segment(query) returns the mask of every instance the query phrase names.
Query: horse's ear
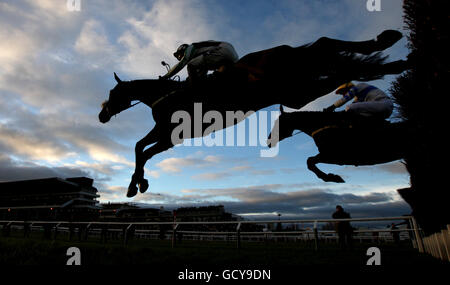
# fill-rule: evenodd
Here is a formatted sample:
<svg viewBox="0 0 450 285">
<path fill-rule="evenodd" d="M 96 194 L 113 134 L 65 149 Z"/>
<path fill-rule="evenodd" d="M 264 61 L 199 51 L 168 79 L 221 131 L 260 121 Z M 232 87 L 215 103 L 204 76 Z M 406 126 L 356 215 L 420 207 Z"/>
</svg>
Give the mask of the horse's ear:
<svg viewBox="0 0 450 285">
<path fill-rule="evenodd" d="M 117 75 L 114 71 L 114 77 L 117 82 L 117 83 L 121 83 L 122 81 Z"/>
<path fill-rule="evenodd" d="M 282 105 L 280 105 L 280 113 L 283 114 L 285 113 L 284 109 Z"/>
</svg>

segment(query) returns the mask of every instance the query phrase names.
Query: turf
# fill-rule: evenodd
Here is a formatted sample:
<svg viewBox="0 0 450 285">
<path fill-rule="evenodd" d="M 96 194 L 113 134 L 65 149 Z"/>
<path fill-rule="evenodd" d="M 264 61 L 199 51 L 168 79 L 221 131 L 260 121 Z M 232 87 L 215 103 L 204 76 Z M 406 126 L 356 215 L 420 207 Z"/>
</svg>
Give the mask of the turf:
<svg viewBox="0 0 450 285">
<path fill-rule="evenodd" d="M 148 265 L 162 267 L 169 266 L 175 268 L 183 268 L 187 266 L 198 267 L 225 267 L 230 265 L 244 267 L 288 267 L 292 268 L 305 265 L 349 265 L 364 266 L 369 258 L 366 254 L 368 248 L 374 246 L 380 248 L 382 265 L 407 265 L 422 264 L 427 265 L 440 264 L 441 262 L 425 254 L 420 254 L 406 242 L 399 245 L 391 243 L 372 244 L 368 243 L 355 243 L 352 250 L 341 250 L 336 244 L 320 242 L 316 251 L 312 242 L 241 242 L 241 248 L 237 249 L 235 241 L 226 242 L 218 241 L 183 241 L 172 248 L 171 240 L 143 240 L 139 239 L 131 240 L 125 247 L 121 240 L 109 240 L 108 243 L 103 243 L 98 239 L 93 238 L 87 241 L 70 240 L 66 237 L 61 237 L 56 240 L 46 240 L 38 236 L 32 236 L 27 238 L 12 235 L 11 237 L 0 237 L 0 264 L 15 265 L 65 265 L 68 259 L 66 252 L 69 247 L 78 247 L 81 252 L 81 263 L 86 266 L 109 265 Z"/>
</svg>

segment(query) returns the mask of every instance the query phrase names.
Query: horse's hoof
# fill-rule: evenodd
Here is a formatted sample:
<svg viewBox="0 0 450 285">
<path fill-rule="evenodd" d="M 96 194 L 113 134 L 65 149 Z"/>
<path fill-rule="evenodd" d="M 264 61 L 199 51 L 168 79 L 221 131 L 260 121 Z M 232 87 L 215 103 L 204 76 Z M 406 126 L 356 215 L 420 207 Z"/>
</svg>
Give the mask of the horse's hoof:
<svg viewBox="0 0 450 285">
<path fill-rule="evenodd" d="M 132 181 L 129 186 L 128 188 L 127 197 L 130 198 L 134 197 L 137 193 L 138 189 L 135 183 Z"/>
<path fill-rule="evenodd" d="M 138 185 L 139 186 L 139 190 L 141 193 L 145 193 L 147 190 L 149 186 L 148 180 L 146 179 L 142 179 Z"/>
<path fill-rule="evenodd" d="M 332 174 L 331 173 L 327 175 L 327 182 L 344 183 L 346 182 L 338 175 Z"/>
<path fill-rule="evenodd" d="M 394 30 L 384 30 L 379 36 L 378 34 L 376 42 L 377 44 L 377 50 L 381 51 L 390 47 L 393 45 L 403 37 L 402 33 L 398 31 Z"/>
</svg>

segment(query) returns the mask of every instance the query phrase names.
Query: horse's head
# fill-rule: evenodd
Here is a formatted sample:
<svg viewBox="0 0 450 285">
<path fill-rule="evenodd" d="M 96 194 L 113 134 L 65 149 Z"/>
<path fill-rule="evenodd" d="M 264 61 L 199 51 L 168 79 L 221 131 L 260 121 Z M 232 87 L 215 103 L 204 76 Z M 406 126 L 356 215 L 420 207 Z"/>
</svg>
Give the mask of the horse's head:
<svg viewBox="0 0 450 285">
<path fill-rule="evenodd" d="M 108 100 L 104 101 L 101 106 L 102 106 L 102 110 L 99 114 L 99 118 L 100 122 L 105 123 L 109 121 L 111 117 L 127 109 L 131 106 L 131 97 L 127 94 L 129 90 L 127 84 L 130 82 L 123 82 L 114 72 L 114 76 L 117 82 L 117 84 L 110 92 Z"/>
<path fill-rule="evenodd" d="M 267 144 L 269 148 L 275 147 L 278 143 L 279 142 L 288 137 L 292 136 L 294 129 L 289 123 L 289 119 L 287 118 L 291 115 L 290 114 L 285 112 L 284 111 L 282 106 L 280 106 L 280 110 L 281 114 L 280 115 L 275 122 L 267 141 Z"/>
</svg>

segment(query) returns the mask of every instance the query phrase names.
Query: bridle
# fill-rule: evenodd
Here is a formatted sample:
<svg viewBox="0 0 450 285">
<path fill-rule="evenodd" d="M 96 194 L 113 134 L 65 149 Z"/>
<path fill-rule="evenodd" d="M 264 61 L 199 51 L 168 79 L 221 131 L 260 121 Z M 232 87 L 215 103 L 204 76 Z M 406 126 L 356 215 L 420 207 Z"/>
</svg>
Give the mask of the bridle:
<svg viewBox="0 0 450 285">
<path fill-rule="evenodd" d="M 120 113 L 130 108 L 135 106 L 140 103 L 142 102 L 140 101 L 137 102 L 133 104 L 131 104 L 131 101 L 129 106 L 123 109 L 112 115 L 112 114 L 109 116 L 115 116 Z M 110 100 L 107 101 L 102 104 L 105 109 L 106 107 L 107 112 L 110 113 L 111 113 L 112 108 L 108 105 L 110 105 Z"/>
<path fill-rule="evenodd" d="M 150 106 L 152 108 L 170 95 L 172 93 L 168 93 L 156 99 Z M 132 105 L 130 100 L 130 105 L 125 108 L 110 116 L 115 116 L 120 113 L 141 103 L 143 101 L 139 101 L 133 104 Z M 102 103 L 102 107 L 106 109 L 106 110 L 110 115 L 112 108 L 109 106 L 111 101 L 109 100 L 106 101 Z M 177 81 L 180 82 L 180 75 L 176 75 L 172 78 L 167 80 Z M 167 69 L 168 73 L 170 69 L 170 65 L 163 61 L 160 63 Z M 116 79 L 120 84 L 120 79 Z"/>
</svg>

